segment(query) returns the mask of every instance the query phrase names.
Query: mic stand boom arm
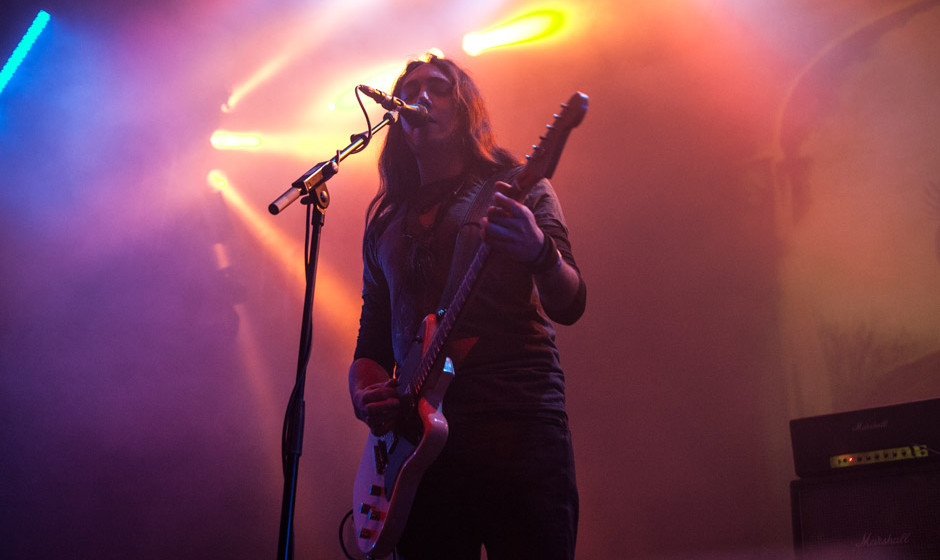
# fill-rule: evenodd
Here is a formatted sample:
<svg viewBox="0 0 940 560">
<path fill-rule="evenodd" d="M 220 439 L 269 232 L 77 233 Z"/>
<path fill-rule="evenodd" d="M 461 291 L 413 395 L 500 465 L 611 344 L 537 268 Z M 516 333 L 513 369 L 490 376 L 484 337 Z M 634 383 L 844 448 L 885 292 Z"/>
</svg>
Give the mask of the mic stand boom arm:
<svg viewBox="0 0 940 560">
<path fill-rule="evenodd" d="M 329 196 L 324 183 L 338 172 L 339 163 L 347 157 L 364 149 L 370 141 L 372 136 L 386 126 L 397 122 L 399 115 L 398 111 L 390 111 L 385 114 L 384 119 L 373 127 L 368 133 L 361 133 L 352 136 L 350 144 L 329 160 L 317 164 L 292 183 L 290 187 L 284 193 L 268 206 L 269 213 L 276 215 L 302 195 L 314 193 L 318 203 L 324 208 L 329 204 Z"/>
<path fill-rule="evenodd" d="M 349 146 L 339 152 L 332 158 L 315 166 L 295 181 L 288 190 L 269 206 L 271 214 L 277 214 L 302 195 L 314 195 L 301 201 L 307 205 L 307 231 L 305 241 L 305 273 L 306 283 L 296 381 L 287 406 L 282 435 L 282 460 L 284 476 L 284 488 L 281 515 L 278 550 L 278 560 L 293 560 L 293 518 L 297 484 L 299 461 L 302 450 L 305 404 L 303 399 L 307 365 L 309 361 L 312 348 L 312 313 L 320 233 L 324 219 L 323 211 L 329 205 L 329 195 L 325 182 L 338 172 L 338 163 L 350 155 L 360 152 L 368 145 L 373 135 L 387 125 L 397 122 L 399 116 L 397 111 L 390 111 L 385 114 L 385 118 L 368 132 L 353 135 Z"/>
</svg>

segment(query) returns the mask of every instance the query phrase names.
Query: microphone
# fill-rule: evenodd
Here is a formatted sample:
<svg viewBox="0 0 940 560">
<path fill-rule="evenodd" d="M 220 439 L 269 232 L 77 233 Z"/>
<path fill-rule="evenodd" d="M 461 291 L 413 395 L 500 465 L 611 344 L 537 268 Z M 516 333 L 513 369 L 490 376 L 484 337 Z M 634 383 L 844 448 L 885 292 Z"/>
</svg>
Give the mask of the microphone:
<svg viewBox="0 0 940 560">
<path fill-rule="evenodd" d="M 427 108 L 421 105 L 411 105 L 407 104 L 402 100 L 378 90 L 365 85 L 360 85 L 356 88 L 378 103 L 385 109 L 389 111 L 397 111 L 413 126 L 419 126 L 433 121 L 428 112 Z"/>
</svg>

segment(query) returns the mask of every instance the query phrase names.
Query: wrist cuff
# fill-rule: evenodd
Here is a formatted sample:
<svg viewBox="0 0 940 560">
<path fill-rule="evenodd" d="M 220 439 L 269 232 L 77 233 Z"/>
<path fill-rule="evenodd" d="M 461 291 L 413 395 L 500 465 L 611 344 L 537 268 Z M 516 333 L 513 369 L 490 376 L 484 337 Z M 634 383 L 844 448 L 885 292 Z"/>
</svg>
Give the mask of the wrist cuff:
<svg viewBox="0 0 940 560">
<path fill-rule="evenodd" d="M 561 256 L 552 237 L 547 232 L 544 236 L 543 244 L 537 256 L 526 265 L 529 271 L 534 274 L 542 274 L 550 271 L 556 267 L 561 261 Z"/>
</svg>

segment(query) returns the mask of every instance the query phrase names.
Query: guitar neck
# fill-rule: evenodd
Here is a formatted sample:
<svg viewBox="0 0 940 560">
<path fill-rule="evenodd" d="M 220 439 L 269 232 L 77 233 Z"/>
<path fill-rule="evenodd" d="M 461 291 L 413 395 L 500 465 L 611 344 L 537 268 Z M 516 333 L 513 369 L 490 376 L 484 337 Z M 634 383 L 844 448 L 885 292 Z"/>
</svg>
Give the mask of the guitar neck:
<svg viewBox="0 0 940 560">
<path fill-rule="evenodd" d="M 415 398 L 420 394 L 436 362 L 472 291 L 488 259 L 490 252 L 489 248 L 485 243 L 481 243 L 471 263 L 450 304 L 439 316 L 436 330 L 432 339 L 428 344 L 415 376 L 408 385 L 408 390 Z"/>
<path fill-rule="evenodd" d="M 475 285 L 485 266 L 490 254 L 490 250 L 488 245 L 481 243 L 465 275 L 457 289 L 451 302 L 446 309 L 439 312 L 435 333 L 427 346 L 424 354 L 413 378 L 406 386 L 406 391 L 415 397 L 419 396 L 453 329 Z M 513 190 L 516 200 L 520 201 L 542 177 L 538 176 L 526 175 L 528 164 L 516 179 Z"/>
<path fill-rule="evenodd" d="M 541 142 L 527 158 L 526 163 L 520 173 L 516 175 L 512 192 L 514 198 L 521 202 L 532 187 L 543 178 L 551 178 L 566 140 L 572 128 L 579 125 L 587 109 L 587 96 L 577 91 L 563 106 L 561 114 L 554 115 L 555 119 L 552 125 L 547 125 L 547 132 L 541 138 Z M 488 259 L 490 251 L 486 243 L 481 243 L 468 270 L 457 290 L 451 303 L 437 318 L 436 330 L 427 345 L 412 379 L 404 379 L 402 394 L 409 392 L 415 397 L 419 396 L 442 350 Z"/>
</svg>

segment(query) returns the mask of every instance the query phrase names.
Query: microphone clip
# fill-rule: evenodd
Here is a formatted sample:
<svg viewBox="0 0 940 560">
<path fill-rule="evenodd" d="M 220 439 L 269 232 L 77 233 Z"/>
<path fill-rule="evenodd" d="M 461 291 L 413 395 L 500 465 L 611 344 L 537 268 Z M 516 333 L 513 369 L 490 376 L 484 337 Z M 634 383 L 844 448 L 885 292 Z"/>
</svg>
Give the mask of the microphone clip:
<svg viewBox="0 0 940 560">
<path fill-rule="evenodd" d="M 357 89 L 378 103 L 386 110 L 396 112 L 402 116 L 411 126 L 420 126 L 433 121 L 433 119 L 425 106 L 418 104 L 411 105 L 396 97 L 365 85 L 358 85 Z"/>
</svg>

